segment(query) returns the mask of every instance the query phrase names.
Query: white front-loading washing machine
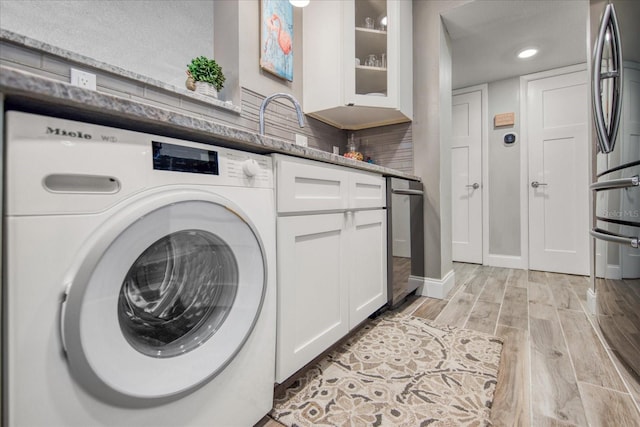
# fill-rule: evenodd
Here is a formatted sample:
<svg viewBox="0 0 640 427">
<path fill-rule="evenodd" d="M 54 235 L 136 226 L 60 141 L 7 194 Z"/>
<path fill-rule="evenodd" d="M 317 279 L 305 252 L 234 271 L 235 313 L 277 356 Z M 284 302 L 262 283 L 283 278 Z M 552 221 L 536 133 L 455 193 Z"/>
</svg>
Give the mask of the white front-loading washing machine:
<svg viewBox="0 0 640 427">
<path fill-rule="evenodd" d="M 275 219 L 272 169 L 270 157 L 197 143 L 14 111 L 6 112 L 5 203 L 5 314 L 4 413 L 8 426 L 253 426 L 271 409 L 274 383 L 275 335 Z"/>
</svg>

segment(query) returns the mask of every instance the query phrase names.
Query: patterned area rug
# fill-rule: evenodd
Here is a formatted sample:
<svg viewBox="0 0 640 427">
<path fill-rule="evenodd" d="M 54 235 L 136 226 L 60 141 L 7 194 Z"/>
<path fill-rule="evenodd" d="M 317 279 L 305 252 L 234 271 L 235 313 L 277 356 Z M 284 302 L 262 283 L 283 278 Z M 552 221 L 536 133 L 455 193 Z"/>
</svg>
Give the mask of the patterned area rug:
<svg viewBox="0 0 640 427">
<path fill-rule="evenodd" d="M 373 320 L 318 363 L 308 369 L 275 399 L 271 417 L 288 427 L 322 426 L 490 426 L 490 410 L 496 385 L 502 342 L 499 338 L 473 331 L 451 327 L 435 325 L 424 319 L 397 314 L 389 314 Z"/>
</svg>

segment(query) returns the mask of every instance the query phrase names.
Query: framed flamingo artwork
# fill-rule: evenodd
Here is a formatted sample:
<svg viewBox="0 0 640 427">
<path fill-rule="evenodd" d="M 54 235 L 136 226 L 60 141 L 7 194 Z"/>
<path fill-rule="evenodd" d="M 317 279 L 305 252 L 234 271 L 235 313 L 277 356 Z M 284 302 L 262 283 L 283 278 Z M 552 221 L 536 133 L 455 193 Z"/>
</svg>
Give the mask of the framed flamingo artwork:
<svg viewBox="0 0 640 427">
<path fill-rule="evenodd" d="M 293 81 L 293 7 L 288 0 L 261 0 L 260 17 L 260 65 L 262 69 L 288 81 Z"/>
</svg>

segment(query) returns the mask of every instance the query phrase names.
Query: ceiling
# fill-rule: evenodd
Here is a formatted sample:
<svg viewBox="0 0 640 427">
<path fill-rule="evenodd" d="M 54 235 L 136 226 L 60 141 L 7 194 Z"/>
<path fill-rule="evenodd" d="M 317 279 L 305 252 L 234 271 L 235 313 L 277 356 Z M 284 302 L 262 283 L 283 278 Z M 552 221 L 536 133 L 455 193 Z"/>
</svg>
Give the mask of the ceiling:
<svg viewBox="0 0 640 427">
<path fill-rule="evenodd" d="M 504 79 L 574 64 L 586 62 L 586 31 L 589 2 L 585 0 L 477 0 L 446 12 L 442 17 L 451 39 L 452 48 L 453 78 L 452 87 L 455 89 Z M 525 47 L 536 47 L 539 51 L 538 55 L 525 60 L 517 59 L 516 54 Z"/>
</svg>

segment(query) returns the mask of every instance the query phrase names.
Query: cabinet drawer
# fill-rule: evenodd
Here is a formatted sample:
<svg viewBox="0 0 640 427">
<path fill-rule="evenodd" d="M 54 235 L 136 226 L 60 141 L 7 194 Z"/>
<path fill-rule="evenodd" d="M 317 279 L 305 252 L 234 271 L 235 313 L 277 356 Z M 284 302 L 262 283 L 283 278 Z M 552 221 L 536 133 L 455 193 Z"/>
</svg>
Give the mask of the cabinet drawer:
<svg viewBox="0 0 640 427">
<path fill-rule="evenodd" d="M 348 209 L 348 173 L 346 169 L 317 162 L 283 156 L 274 156 L 276 165 L 277 185 L 277 211 L 281 213 L 338 210 Z"/>
<path fill-rule="evenodd" d="M 349 209 L 378 208 L 386 206 L 386 180 L 380 175 L 363 172 L 349 172 Z"/>
</svg>

